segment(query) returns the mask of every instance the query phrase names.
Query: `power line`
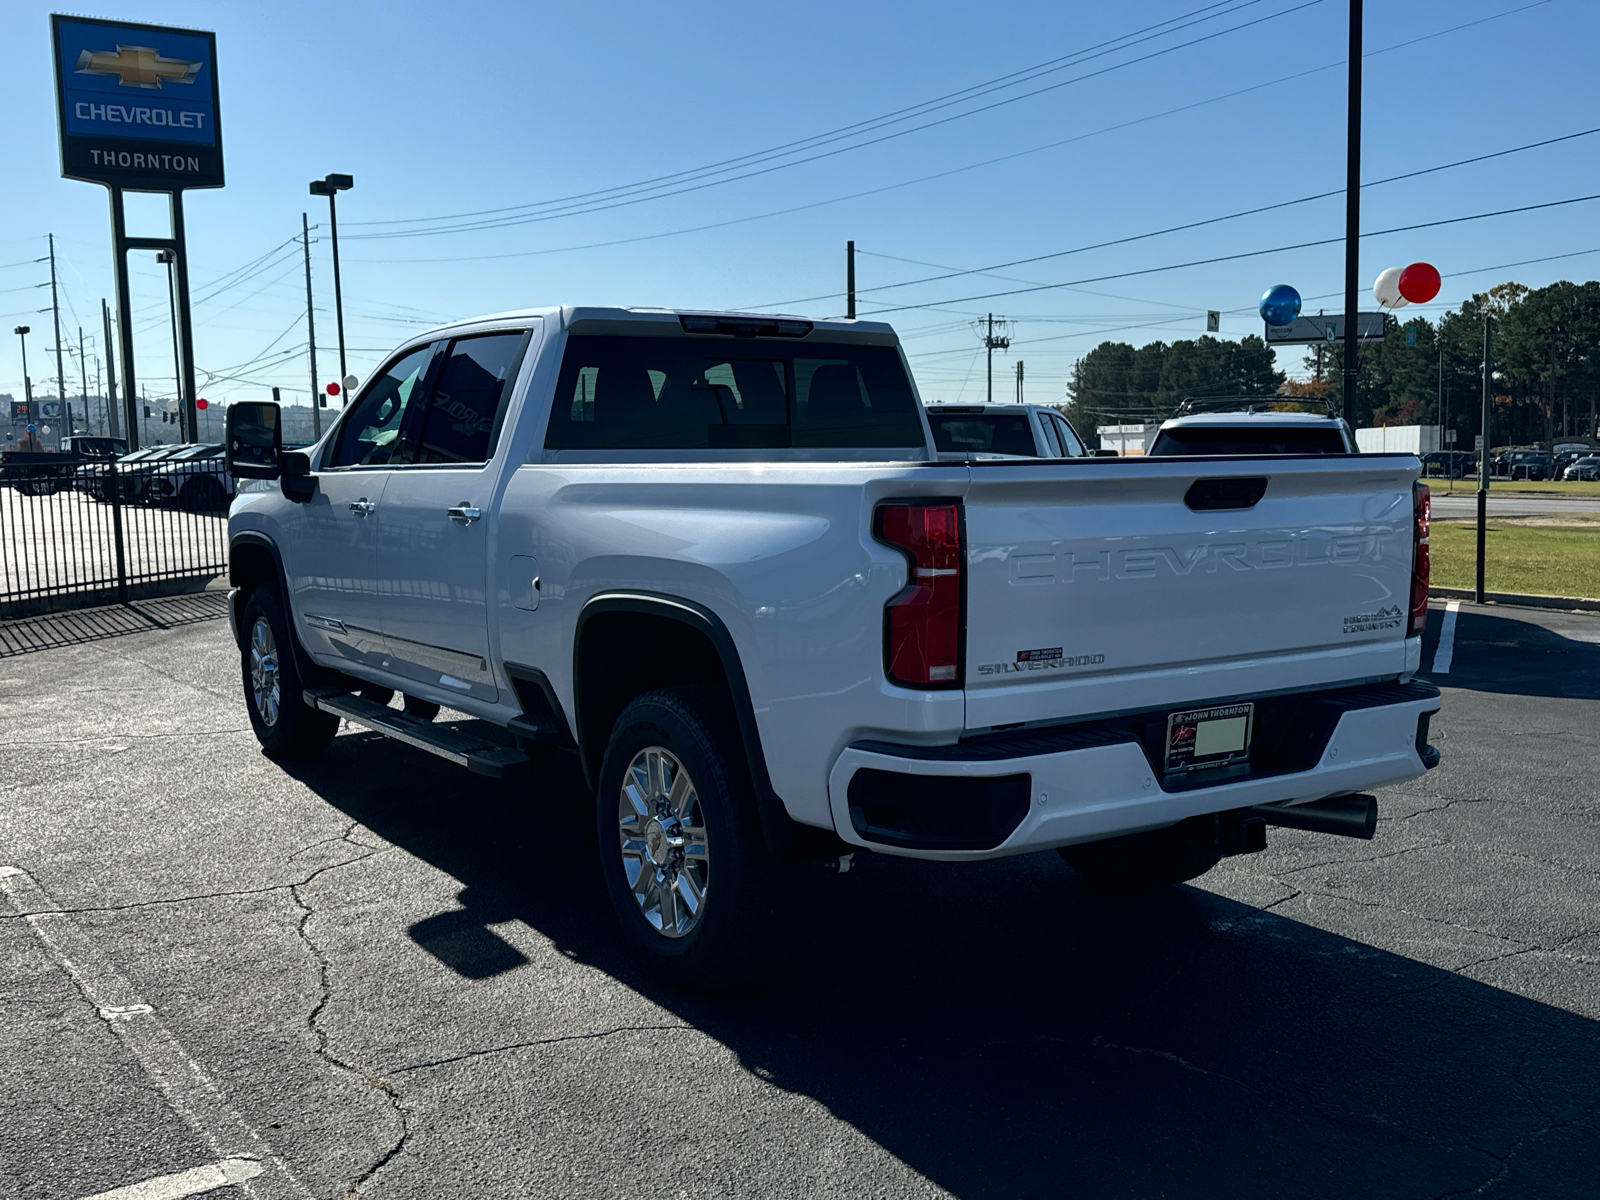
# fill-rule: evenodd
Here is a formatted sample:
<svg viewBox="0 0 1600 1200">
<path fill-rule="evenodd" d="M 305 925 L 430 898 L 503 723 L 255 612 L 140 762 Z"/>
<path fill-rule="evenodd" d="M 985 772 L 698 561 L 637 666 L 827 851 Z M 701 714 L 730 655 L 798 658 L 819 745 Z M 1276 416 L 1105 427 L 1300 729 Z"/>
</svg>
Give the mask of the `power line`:
<svg viewBox="0 0 1600 1200">
<path fill-rule="evenodd" d="M 523 204 L 430 217 L 346 222 L 353 226 L 385 226 L 454 221 L 516 213 L 617 196 L 705 177 L 793 153 L 905 120 L 982 95 L 1073 65 L 1093 52 L 1107 53 L 1127 47 L 1116 45 L 1144 35 L 1155 38 L 1165 26 L 1188 27 L 1179 24 L 1209 11 L 1234 5 L 1233 12 L 1254 5 L 1262 0 L 1218 0 L 1189 12 L 1024 69 L 883 114 L 769 148 L 698 167 L 602 189 Z M 1226 13 L 1213 13 L 1198 20 L 1211 20 Z"/>
<path fill-rule="evenodd" d="M 965 276 L 987 274 L 1001 270 L 1117 246 L 1291 207 L 1344 194 L 1344 188 L 1337 188 L 1294 199 L 1081 246 L 970 269 L 946 269 L 946 273 L 858 289 L 858 294 L 903 288 Z M 1600 126 L 1576 132 L 1363 183 L 1363 190 L 1446 170 L 1473 164 L 1600 133 Z M 837 292 L 812 297 L 770 302 L 776 305 L 796 304 L 836 298 Z M 895 258 L 858 247 L 858 253 L 874 257 Z"/>
<path fill-rule="evenodd" d="M 993 299 L 1076 286 L 1087 283 L 1134 277 L 1197 266 L 1237 260 L 1343 242 L 1343 237 L 1333 237 L 1262 249 L 1212 257 L 1180 263 L 1089 277 L 1083 279 L 955 298 L 923 304 L 888 306 L 873 310 L 868 316 L 892 312 L 927 309 L 935 306 Z M 1598 193 L 1578 197 L 1378 230 L 1362 233 L 1363 238 L 1381 236 L 1581 203 L 1600 199 Z"/>
<path fill-rule="evenodd" d="M 422 237 L 505 228 L 626 207 L 652 200 L 681 195 L 810 163 L 881 143 L 988 111 L 1172 53 L 1321 4 L 1325 0 L 1304 0 L 1294 7 L 1090 72 L 1015 96 L 899 131 L 795 160 L 719 179 L 657 192 L 653 195 L 566 206 L 564 210 L 526 216 L 493 219 L 425 230 L 377 232 L 350 236 L 367 240 Z"/>
<path fill-rule="evenodd" d="M 1340 60 L 1211 97 L 1030 148 L 901 181 L 789 207 L 659 232 L 542 249 L 463 256 L 352 259 L 348 261 L 393 264 L 422 264 L 446 262 L 495 261 L 608 248 L 704 232 L 798 213 L 930 182 L 1114 132 L 1237 97 L 1343 66 L 1346 60 Z M 1554 2 L 1550 0 L 1534 0 L 1530 3 L 1482 18 L 1441 29 L 1365 53 L 1364 58 L 1376 57 Z M 828 295 L 739 307 L 758 308 L 773 304 L 797 304 L 832 298 Z"/>
</svg>

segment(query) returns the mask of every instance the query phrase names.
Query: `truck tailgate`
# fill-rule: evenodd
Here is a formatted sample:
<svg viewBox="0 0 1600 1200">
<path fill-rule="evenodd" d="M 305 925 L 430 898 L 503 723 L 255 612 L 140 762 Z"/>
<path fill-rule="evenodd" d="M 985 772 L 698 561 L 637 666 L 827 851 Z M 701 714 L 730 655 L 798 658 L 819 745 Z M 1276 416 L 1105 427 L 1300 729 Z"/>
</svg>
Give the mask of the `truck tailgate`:
<svg viewBox="0 0 1600 1200">
<path fill-rule="evenodd" d="M 965 666 L 968 729 L 1170 707 L 1198 701 L 1393 677 L 1404 672 L 1413 552 L 1413 483 L 1420 469 L 1414 455 L 1344 457 L 1090 460 L 1029 464 L 974 464 L 964 512 L 968 559 Z"/>
</svg>

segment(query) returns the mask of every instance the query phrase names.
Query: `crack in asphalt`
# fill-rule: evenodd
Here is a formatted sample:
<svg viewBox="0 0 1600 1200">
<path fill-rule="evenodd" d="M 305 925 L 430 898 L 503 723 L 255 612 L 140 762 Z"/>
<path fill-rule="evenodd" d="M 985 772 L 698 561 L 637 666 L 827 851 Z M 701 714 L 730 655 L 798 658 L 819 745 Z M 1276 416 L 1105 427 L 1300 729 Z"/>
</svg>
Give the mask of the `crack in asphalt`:
<svg viewBox="0 0 1600 1200">
<path fill-rule="evenodd" d="M 382 851 L 355 840 L 354 834 L 361 822 L 353 821 L 337 838 L 328 838 L 295 851 L 290 858 L 331 841 L 343 841 L 365 851 L 352 858 L 319 868 L 303 880 L 288 886 L 288 890 L 301 914 L 296 926 L 296 934 L 317 964 L 319 996 L 306 1018 L 306 1025 L 314 1040 L 316 1053 L 333 1068 L 352 1076 L 383 1095 L 399 1124 L 400 1135 L 389 1148 L 352 1181 L 346 1193 L 346 1200 L 359 1196 L 363 1187 L 404 1150 L 411 1134 L 409 1118 L 396 1091 L 386 1078 L 346 1060 L 334 1053 L 328 1033 L 319 1025 L 319 1019 L 331 1000 L 330 961 L 308 930 L 314 909 L 300 891 L 324 874 L 365 860 Z"/>
<path fill-rule="evenodd" d="M 318 868 L 303 879 L 255 888 L 188 894 L 172 897 L 163 897 L 114 905 L 92 905 L 44 910 L 27 913 L 0 913 L 0 921 L 24 919 L 31 916 L 107 913 L 135 910 L 150 907 L 169 906 L 214 899 L 238 898 L 270 894 L 306 886 L 324 872 L 361 861 L 377 853 L 386 851 L 388 847 L 376 847 L 341 836 L 322 840 L 294 852 L 289 857 L 289 861 L 315 847 L 334 841 L 344 840 L 367 851 L 363 854 Z"/>
<path fill-rule="evenodd" d="M 622 1025 L 602 1030 L 579 1034 L 562 1035 L 514 1043 L 467 1052 L 446 1058 L 421 1062 L 395 1068 L 389 1073 L 398 1074 L 438 1067 L 515 1050 L 588 1040 L 598 1040 L 629 1032 L 696 1031 L 696 1026 L 684 1023 Z"/>
</svg>

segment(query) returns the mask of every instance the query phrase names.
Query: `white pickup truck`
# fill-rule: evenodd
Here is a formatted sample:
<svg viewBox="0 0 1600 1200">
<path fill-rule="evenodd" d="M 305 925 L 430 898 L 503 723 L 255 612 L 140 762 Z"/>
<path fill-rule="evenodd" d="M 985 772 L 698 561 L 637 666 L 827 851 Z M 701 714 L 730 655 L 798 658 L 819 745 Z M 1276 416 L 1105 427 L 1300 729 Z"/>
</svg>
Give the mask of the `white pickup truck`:
<svg viewBox="0 0 1600 1200">
<path fill-rule="evenodd" d="M 605 883 L 629 943 L 668 978 L 698 985 L 736 980 L 773 944 L 785 863 L 811 858 L 846 867 L 859 851 L 959 862 L 1054 848 L 1095 885 L 1123 890 L 1192 879 L 1225 855 L 1263 848 L 1268 824 L 1371 837 L 1377 804 L 1366 790 L 1415 778 L 1439 760 L 1426 737 L 1440 693 L 1415 679 L 1426 615 L 1428 499 L 1414 455 L 940 460 L 894 331 L 884 323 L 567 306 L 453 324 L 407 342 L 375 373 L 316 447 L 283 451 L 276 405 L 235 403 L 228 411 L 228 471 L 242 482 L 230 516 L 232 608 L 251 723 L 269 754 L 306 754 L 325 748 L 344 719 L 494 776 L 526 771 L 549 746 L 575 752 L 592 787 Z M 475 719 L 437 722 L 440 705 Z"/>
</svg>

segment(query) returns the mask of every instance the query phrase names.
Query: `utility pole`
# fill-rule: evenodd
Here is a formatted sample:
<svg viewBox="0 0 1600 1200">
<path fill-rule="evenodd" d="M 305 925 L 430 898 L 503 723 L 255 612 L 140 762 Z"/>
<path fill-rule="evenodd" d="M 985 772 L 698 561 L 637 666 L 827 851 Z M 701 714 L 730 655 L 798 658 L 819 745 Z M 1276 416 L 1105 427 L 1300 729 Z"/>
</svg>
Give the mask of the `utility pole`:
<svg viewBox="0 0 1600 1200">
<path fill-rule="evenodd" d="M 847 319 L 856 319 L 856 289 L 855 266 L 855 244 L 853 240 L 847 240 Z"/>
<path fill-rule="evenodd" d="M 312 416 L 314 429 L 314 441 L 320 441 L 321 435 L 320 408 L 321 400 L 316 363 L 314 316 L 309 249 L 309 230 L 307 214 L 302 213 L 302 232 L 306 293 Z"/>
<path fill-rule="evenodd" d="M 121 436 L 118 410 L 114 344 L 111 335 L 111 322 L 107 301 L 102 297 L 102 309 L 107 381 L 106 408 L 109 436 L 115 438 Z"/>
<path fill-rule="evenodd" d="M 81 392 L 82 397 L 85 432 L 89 432 L 91 427 L 86 377 L 86 360 L 84 356 L 84 338 L 81 324 L 78 328 L 78 350 L 80 362 Z"/>
<path fill-rule="evenodd" d="M 1490 451 L 1491 447 L 1490 426 L 1491 394 L 1491 336 L 1492 318 L 1485 312 L 1484 321 L 1482 375 L 1482 411 L 1481 415 L 1482 445 L 1479 467 L 1479 489 L 1477 495 L 1476 570 L 1475 601 L 1480 605 L 1485 602 L 1485 561 L 1487 497 L 1490 484 Z"/>
<path fill-rule="evenodd" d="M 1024 361 L 1018 360 L 1015 365 L 1016 385 L 1016 402 L 1019 404 L 1024 403 Z"/>
<path fill-rule="evenodd" d="M 1357 344 L 1360 202 L 1361 96 L 1363 0 L 1349 0 L 1349 36 L 1347 102 L 1347 158 L 1345 272 L 1345 317 L 1343 371 L 1344 380 L 1343 415 L 1348 425 L 1354 429 L 1354 402 L 1359 369 Z"/>
<path fill-rule="evenodd" d="M 58 371 L 58 395 L 62 404 L 64 421 L 65 433 L 72 434 L 72 422 L 70 406 L 65 396 L 63 348 L 61 344 L 59 304 L 53 238 L 52 233 L 47 235 L 49 242 L 49 253 L 55 345 Z"/>
<path fill-rule="evenodd" d="M 1436 404 L 1439 428 L 1439 448 L 1441 452 L 1446 451 L 1446 420 L 1444 396 L 1442 385 L 1443 367 L 1443 343 L 1436 330 L 1436 340 L 1438 344 L 1438 388 Z M 1446 479 L 1450 478 L 1450 458 L 1446 457 L 1441 459 L 1445 466 Z"/>
<path fill-rule="evenodd" d="M 993 382 L 992 361 L 994 349 L 1008 349 L 1010 344 L 1009 337 L 995 334 L 995 318 L 991 312 L 986 316 L 986 331 L 983 341 L 987 354 L 987 378 L 986 403 L 993 403 Z M 1003 328 L 1005 322 L 1003 317 L 1001 324 Z"/>
</svg>

